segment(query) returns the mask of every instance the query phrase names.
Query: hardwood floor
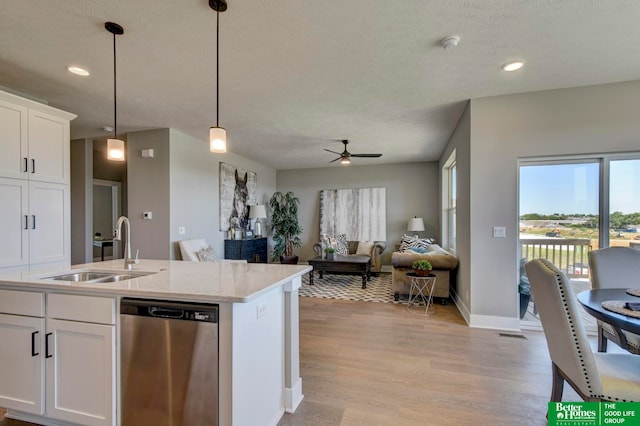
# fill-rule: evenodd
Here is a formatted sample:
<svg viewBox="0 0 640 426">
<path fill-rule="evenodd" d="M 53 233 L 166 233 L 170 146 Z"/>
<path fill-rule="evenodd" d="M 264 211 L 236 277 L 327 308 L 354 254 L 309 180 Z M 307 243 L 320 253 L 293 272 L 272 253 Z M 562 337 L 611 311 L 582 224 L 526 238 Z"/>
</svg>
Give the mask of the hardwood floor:
<svg viewBox="0 0 640 426">
<path fill-rule="evenodd" d="M 305 398 L 296 413 L 284 415 L 279 425 L 329 426 L 374 425 L 410 426 L 415 425 L 546 425 L 546 409 L 551 387 L 551 368 L 543 332 L 523 331 L 525 338 L 500 337 L 495 330 L 472 329 L 468 327 L 454 305 L 436 305 L 437 313 L 431 316 L 418 315 L 407 312 L 404 305 L 311 298 L 300 298 L 300 318 L 301 373 Z M 565 401 L 581 401 L 579 397 L 569 386 L 565 386 Z M 27 424 L 4 419 L 0 410 L 0 426 L 22 426 Z"/>
</svg>

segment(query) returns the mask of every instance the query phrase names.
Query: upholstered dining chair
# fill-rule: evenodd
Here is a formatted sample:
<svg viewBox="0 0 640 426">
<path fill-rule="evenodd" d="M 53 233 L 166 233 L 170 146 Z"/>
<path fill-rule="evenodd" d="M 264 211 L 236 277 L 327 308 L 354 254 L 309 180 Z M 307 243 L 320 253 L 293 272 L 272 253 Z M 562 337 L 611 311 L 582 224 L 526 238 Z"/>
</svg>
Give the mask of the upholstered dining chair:
<svg viewBox="0 0 640 426">
<path fill-rule="evenodd" d="M 612 247 L 603 249 L 590 251 L 588 255 L 591 274 L 592 289 L 621 288 L 630 288 L 638 285 L 638 280 L 640 276 L 640 250 L 633 249 L 628 247 Z M 640 354 L 640 336 L 630 332 L 620 330 L 617 332 L 611 325 L 598 320 L 598 352 L 607 352 L 607 341 L 610 340 L 622 348 L 634 354 Z"/>
<path fill-rule="evenodd" d="M 640 401 L 640 357 L 627 353 L 605 353 L 593 352 L 587 339 L 581 316 L 578 311 L 577 300 L 567 276 L 550 262 L 544 259 L 534 259 L 526 264 L 525 268 L 536 300 L 552 363 L 553 382 L 550 402 L 561 402 L 565 380 L 586 401 L 616 401 L 621 402 Z"/>
</svg>

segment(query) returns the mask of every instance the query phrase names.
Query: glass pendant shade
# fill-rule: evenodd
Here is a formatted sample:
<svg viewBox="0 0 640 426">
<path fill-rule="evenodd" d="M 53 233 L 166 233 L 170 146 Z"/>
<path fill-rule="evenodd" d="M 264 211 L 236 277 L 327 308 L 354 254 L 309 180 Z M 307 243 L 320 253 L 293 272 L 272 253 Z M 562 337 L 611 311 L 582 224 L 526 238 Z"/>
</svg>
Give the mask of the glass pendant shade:
<svg viewBox="0 0 640 426">
<path fill-rule="evenodd" d="M 226 130 L 221 127 L 210 127 L 210 152 L 217 153 L 226 153 Z"/>
<path fill-rule="evenodd" d="M 119 161 L 125 161 L 125 145 L 123 140 L 110 138 L 107 141 L 107 156 L 108 160 Z"/>
</svg>

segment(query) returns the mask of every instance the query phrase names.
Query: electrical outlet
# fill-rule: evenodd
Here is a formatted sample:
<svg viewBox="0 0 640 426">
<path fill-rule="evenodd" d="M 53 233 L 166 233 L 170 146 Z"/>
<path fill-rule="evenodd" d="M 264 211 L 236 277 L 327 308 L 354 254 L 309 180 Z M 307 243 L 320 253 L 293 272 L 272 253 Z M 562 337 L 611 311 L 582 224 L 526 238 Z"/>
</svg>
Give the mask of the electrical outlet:
<svg viewBox="0 0 640 426">
<path fill-rule="evenodd" d="M 504 227 L 493 227 L 493 237 L 496 238 L 506 238 L 506 228 Z"/>
<path fill-rule="evenodd" d="M 267 314 L 267 305 L 265 304 L 261 304 L 257 306 L 257 318 L 260 318 Z"/>
<path fill-rule="evenodd" d="M 184 235 L 186 234 L 186 230 L 185 227 L 179 227 L 178 230 L 178 234 L 180 235 Z"/>
</svg>

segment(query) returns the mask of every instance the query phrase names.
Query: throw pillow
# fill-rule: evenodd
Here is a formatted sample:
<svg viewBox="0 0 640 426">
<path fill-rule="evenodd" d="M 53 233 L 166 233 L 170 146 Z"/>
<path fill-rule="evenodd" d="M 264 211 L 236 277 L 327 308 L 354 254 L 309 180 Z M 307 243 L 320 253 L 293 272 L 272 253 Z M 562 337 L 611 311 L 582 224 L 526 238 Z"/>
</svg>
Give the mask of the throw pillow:
<svg viewBox="0 0 640 426">
<path fill-rule="evenodd" d="M 217 261 L 217 257 L 215 251 L 212 247 L 213 246 L 208 246 L 208 247 L 201 250 L 196 253 L 197 256 L 200 262 L 213 262 Z"/>
<path fill-rule="evenodd" d="M 336 253 L 343 255 L 347 255 L 349 254 L 348 249 L 348 245 L 347 238 L 346 234 L 341 234 L 336 236 L 335 241 L 335 245 Z"/>
<path fill-rule="evenodd" d="M 374 241 L 359 241 L 357 246 L 356 255 L 367 255 L 371 256 L 374 245 Z"/>
<path fill-rule="evenodd" d="M 399 249 L 401 252 L 406 250 L 410 248 L 412 249 L 417 248 L 422 248 L 426 250 L 430 247 L 429 246 L 435 242 L 435 240 L 431 238 L 427 238 L 421 239 L 419 237 L 403 234 Z"/>
</svg>

